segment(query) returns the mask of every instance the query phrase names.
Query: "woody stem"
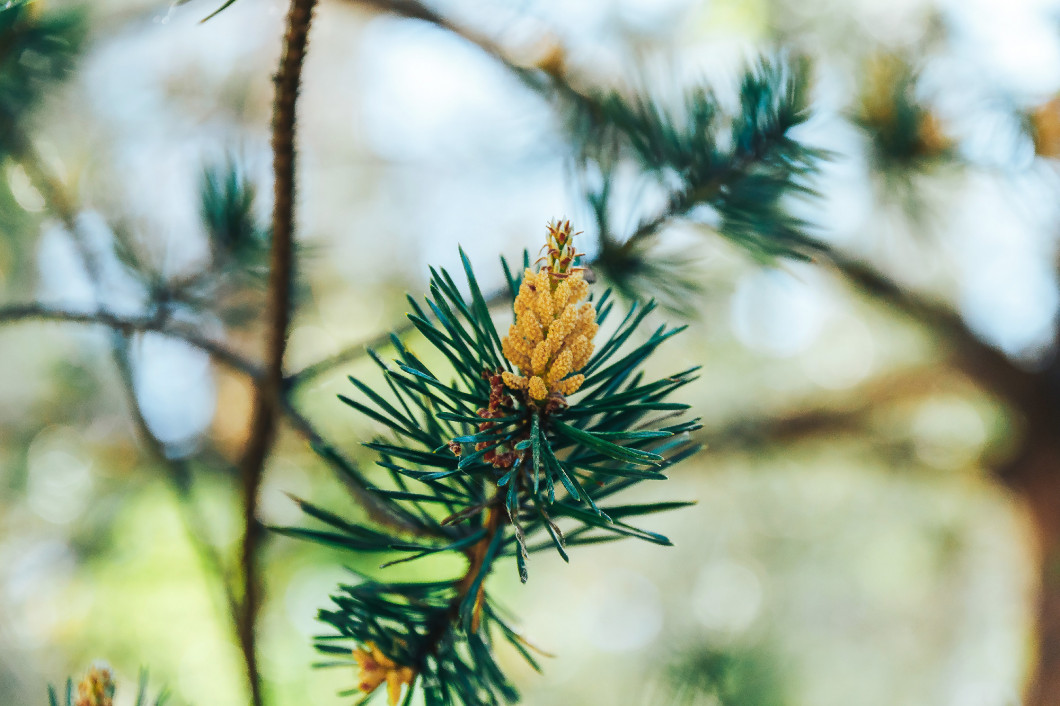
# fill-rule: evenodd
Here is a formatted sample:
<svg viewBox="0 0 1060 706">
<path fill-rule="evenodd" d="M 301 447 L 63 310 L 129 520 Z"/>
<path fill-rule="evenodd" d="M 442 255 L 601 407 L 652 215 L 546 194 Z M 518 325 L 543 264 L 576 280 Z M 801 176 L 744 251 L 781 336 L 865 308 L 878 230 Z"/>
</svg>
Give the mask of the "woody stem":
<svg viewBox="0 0 1060 706">
<path fill-rule="evenodd" d="M 498 531 L 502 530 L 505 514 L 503 503 L 503 495 L 498 491 L 489 502 L 487 513 L 484 523 L 485 535 L 465 552 L 469 562 L 468 570 L 454 585 L 456 592 L 444 614 L 435 622 L 424 643 L 425 647 L 421 654 L 419 667 L 422 667 L 422 661 L 437 650 L 453 622 L 458 619 L 460 606 L 472 588 L 476 579 L 484 569 L 485 563 L 489 548 Z M 473 608 L 472 631 L 478 631 L 484 598 L 485 582 L 479 584 L 478 592 Z"/>
<path fill-rule="evenodd" d="M 468 550 L 469 567 L 465 574 L 456 585 L 456 595 L 452 604 L 458 608 L 467 595 L 479 574 L 483 570 L 486 557 L 490 545 L 501 527 L 504 513 L 501 501 L 499 492 L 491 502 L 487 514 L 484 526 L 486 532 L 485 536 Z M 479 586 L 473 609 L 472 630 L 477 631 L 480 621 L 485 585 L 484 580 Z"/>
</svg>

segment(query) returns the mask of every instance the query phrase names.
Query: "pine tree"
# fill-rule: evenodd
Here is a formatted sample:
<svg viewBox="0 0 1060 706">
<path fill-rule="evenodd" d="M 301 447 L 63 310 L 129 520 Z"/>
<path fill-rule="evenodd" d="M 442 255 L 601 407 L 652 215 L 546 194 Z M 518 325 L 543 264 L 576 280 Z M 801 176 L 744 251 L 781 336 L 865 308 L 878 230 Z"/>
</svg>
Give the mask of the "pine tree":
<svg viewBox="0 0 1060 706">
<path fill-rule="evenodd" d="M 652 324 L 662 310 L 671 319 L 692 318 L 704 293 L 699 271 L 660 248 L 661 232 L 678 221 L 711 232 L 753 261 L 771 266 L 800 260 L 827 271 L 953 351 L 952 364 L 1027 426 L 1015 453 L 992 469 L 997 480 L 1025 500 L 1038 533 L 1042 591 L 1037 628 L 1041 653 L 1028 685 L 1028 706 L 1060 701 L 1060 595 L 1049 576 L 1060 533 L 1054 518 L 1060 497 L 1054 477 L 1060 454 L 1052 427 L 1058 410 L 1056 356 L 1032 371 L 983 340 L 954 309 L 864 260 L 828 248 L 805 219 L 821 164 L 835 156 L 798 138 L 810 116 L 813 67 L 807 59 L 782 51 L 746 63 L 731 97 L 703 82 L 680 87 L 677 98 L 653 85 L 585 86 L 558 43 L 531 62 L 417 0 L 354 0 L 358 5 L 440 27 L 481 49 L 548 106 L 562 132 L 591 223 L 549 222 L 540 258 L 526 251 L 517 266 L 497 252 L 507 287 L 486 292 L 463 249 L 459 275 L 432 267 L 426 298 L 408 297 L 408 322 L 366 346 L 360 344 L 293 373 L 285 366 L 287 340 L 310 284 L 302 279 L 296 212 L 298 97 L 316 2 L 290 0 L 272 110 L 273 196 L 269 223 L 258 220 L 256 185 L 238 159 L 203 167 L 200 212 L 211 250 L 208 264 L 192 276 L 169 278 L 119 225 L 123 214 L 112 214 L 115 256 L 148 295 L 138 315 L 120 314 L 104 306 L 105 267 L 82 222 L 76 193 L 38 150 L 33 119 L 47 96 L 72 71 L 89 36 L 84 14 L 46 10 L 27 0 L 0 6 L 0 160 L 21 170 L 72 239 L 96 291 L 94 311 L 63 310 L 33 301 L 0 306 L 0 323 L 51 321 L 103 326 L 140 441 L 179 499 L 188 535 L 206 569 L 223 591 L 227 618 L 244 660 L 250 702 L 267 702 L 257 640 L 265 579 L 261 546 L 281 535 L 384 561 L 376 572 L 354 571 L 318 613 L 326 632 L 314 641 L 326 664 L 348 670 L 351 696 L 379 703 L 478 704 L 515 703 L 519 694 L 497 660 L 498 650 L 514 650 L 548 679 L 548 669 L 489 591 L 486 580 L 512 562 L 522 583 L 532 582 L 535 554 L 554 551 L 564 560 L 589 545 L 631 538 L 666 546 L 670 539 L 650 529 L 655 513 L 682 509 L 695 499 L 648 503 L 637 494 L 700 449 L 700 424 L 688 406 L 669 397 L 695 379 L 697 370 L 659 371 L 652 354 L 684 328 Z M 253 390 L 248 438 L 236 456 L 178 453 L 153 433 L 136 393 L 132 341 L 146 331 L 185 341 L 246 381 Z M 922 98 L 920 72 L 908 56 L 882 50 L 861 67 L 861 92 L 849 117 L 865 138 L 876 177 L 912 211 L 920 207 L 916 183 L 925 174 L 969 167 L 939 111 Z M 306 523 L 265 529 L 259 520 L 262 479 L 281 427 L 290 427 L 331 468 L 357 502 L 357 515 L 346 517 L 331 499 L 296 499 Z M 372 377 L 355 377 L 332 409 L 375 423 L 383 434 L 365 443 L 373 465 L 365 466 L 299 408 L 312 380 L 367 355 L 379 368 Z M 238 557 L 229 557 L 209 533 L 195 492 L 210 475 L 239 479 L 242 527 Z M 755 445 L 794 435 L 859 428 L 859 409 L 755 421 L 721 437 L 721 447 L 747 434 Z M 1056 99 L 1010 108 L 1037 160 L 1056 159 L 1059 118 Z M 115 688 L 110 671 L 94 668 L 78 686 L 49 694 L 52 705 L 110 704 Z M 460 559 L 465 569 L 407 581 L 388 578 L 391 565 L 446 555 Z M 724 679 L 742 664 L 710 656 L 707 691 L 722 703 L 736 702 Z M 661 197 L 629 218 L 622 180 L 648 185 Z M 29 221 L 4 183 L 0 221 L 12 233 Z M 247 356 L 233 342 L 255 340 L 259 351 Z M 211 321 L 223 321 L 227 336 L 209 333 Z M 136 704 L 148 704 L 143 678 Z M 12 246 L 20 263 L 32 257 Z"/>
</svg>

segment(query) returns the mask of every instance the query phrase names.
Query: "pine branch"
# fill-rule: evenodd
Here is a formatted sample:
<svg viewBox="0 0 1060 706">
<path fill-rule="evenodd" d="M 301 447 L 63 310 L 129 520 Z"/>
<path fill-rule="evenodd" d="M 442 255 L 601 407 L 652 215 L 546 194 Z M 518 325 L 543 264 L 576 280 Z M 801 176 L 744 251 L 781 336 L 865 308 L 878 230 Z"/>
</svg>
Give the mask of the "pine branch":
<svg viewBox="0 0 1060 706">
<path fill-rule="evenodd" d="M 112 340 L 112 354 L 127 386 L 126 394 L 138 428 L 145 444 L 167 466 L 167 475 L 179 489 L 190 476 L 183 462 L 167 458 L 161 443 L 144 422 L 132 384 L 131 370 L 125 353 L 126 337 L 133 330 L 155 330 L 180 337 L 248 374 L 253 368 L 211 341 L 192 332 L 175 333 L 164 328 L 166 321 L 161 309 L 155 317 L 123 319 L 107 312 L 82 313 L 64 312 L 34 304 L 7 308 L 0 313 L 0 321 L 15 321 L 31 319 L 46 319 L 107 325 L 116 332 Z M 20 162 L 34 187 L 42 194 L 49 209 L 63 224 L 71 236 L 92 283 L 97 305 L 100 300 L 96 292 L 102 280 L 99 258 L 84 238 L 78 223 L 75 202 L 60 179 L 48 170 L 34 148 L 30 139 L 13 118 L 8 119 L 5 112 L 1 121 L 4 129 L 3 146 Z M 207 567 L 216 567 L 229 603 L 233 603 L 234 597 L 225 577 L 221 562 L 195 527 L 187 527 L 193 543 Z M 253 694 L 258 692 L 256 663 L 253 652 L 252 631 L 237 630 L 241 638 L 246 634 L 251 635 L 250 651 L 244 651 Z M 238 628 L 242 623 L 244 612 L 236 610 L 232 617 Z M 185 512 L 181 517 L 187 521 L 193 519 Z M 254 703 L 260 706 L 260 698 L 255 698 Z"/>
<path fill-rule="evenodd" d="M 436 656 L 442 643 L 453 626 L 459 620 L 461 607 L 468 598 L 472 590 L 475 590 L 473 613 L 470 627 L 473 632 L 477 632 L 480 626 L 485 594 L 485 584 L 483 572 L 489 573 L 491 568 L 486 562 L 490 547 L 505 524 L 504 500 L 502 492 L 498 491 L 491 500 L 488 505 L 482 538 L 464 551 L 468 561 L 468 567 L 462 577 L 453 583 L 455 591 L 447 609 L 440 614 L 424 640 L 414 662 L 418 670 L 422 670 L 428 657 Z"/>
<path fill-rule="evenodd" d="M 415 535 L 428 536 L 438 534 L 429 527 L 424 526 L 416 517 L 396 510 L 393 506 L 383 502 L 380 496 L 375 493 L 355 463 L 323 438 L 309 419 L 295 408 L 289 397 L 285 397 L 282 403 L 282 408 L 287 419 L 293 429 L 302 435 L 318 455 L 328 463 L 343 482 L 355 500 L 366 512 L 369 518 L 382 526 Z"/>
<path fill-rule="evenodd" d="M 611 277 L 622 286 L 625 274 L 651 264 L 643 253 L 647 242 L 670 220 L 692 217 L 764 262 L 780 257 L 807 259 L 826 248 L 806 232 L 808 225 L 789 212 L 786 202 L 791 196 L 812 196 L 811 180 L 826 153 L 806 146 L 793 137 L 793 130 L 809 118 L 807 87 L 808 66 L 803 62 L 779 58 L 758 60 L 746 68 L 741 79 L 739 109 L 729 113 L 712 90 L 703 84 L 684 88 L 680 105 L 641 89 L 624 94 L 616 91 L 591 97 L 591 109 L 572 132 L 581 142 L 582 157 L 602 175 L 602 183 L 588 194 L 601 234 L 602 260 Z M 614 170 L 624 160 L 631 160 L 646 178 L 670 192 L 662 212 L 647 218 L 627 237 L 611 232 L 608 210 Z M 708 207 L 713 217 L 703 221 L 699 207 Z"/>
<path fill-rule="evenodd" d="M 155 332 L 184 342 L 207 353 L 214 359 L 235 371 L 256 380 L 262 377 L 261 367 L 227 348 L 221 343 L 185 327 L 178 328 L 166 317 L 160 308 L 154 316 L 120 316 L 107 311 L 77 312 L 50 307 L 39 303 L 15 304 L 0 307 L 0 324 L 39 321 L 69 322 L 90 325 L 102 325 L 127 336 L 137 332 Z"/>
<path fill-rule="evenodd" d="M 153 434 L 145 420 L 136 394 L 131 365 L 128 355 L 128 336 L 134 332 L 153 331 L 175 336 L 244 371 L 250 370 L 248 365 L 216 343 L 192 331 L 178 332 L 170 330 L 166 317 L 160 308 L 153 317 L 122 318 L 105 311 L 87 313 L 71 312 L 50 308 L 40 304 L 0 307 L 0 324 L 29 320 L 47 320 L 106 325 L 114 332 L 111 338 L 112 355 L 121 375 L 126 398 L 139 436 L 156 460 L 166 467 L 166 476 L 178 496 L 185 528 L 192 545 L 208 573 L 213 573 L 221 583 L 227 606 L 234 621 L 237 615 L 235 596 L 216 548 L 203 533 L 204 524 L 189 501 L 190 466 L 183 460 L 169 458 L 161 441 Z M 53 213 L 60 219 L 72 237 L 93 286 L 93 294 L 98 302 L 97 290 L 102 280 L 100 262 L 81 234 L 74 203 L 60 179 L 46 169 L 28 137 L 16 125 L 8 125 L 5 141 Z"/>
<path fill-rule="evenodd" d="M 5 307 L 0 312 L 0 323 L 32 319 L 45 319 L 84 323 L 98 323 L 110 327 L 114 333 L 111 340 L 112 356 L 121 374 L 127 400 L 140 437 L 155 458 L 166 466 L 166 474 L 178 495 L 185 527 L 194 548 L 205 568 L 215 573 L 221 584 L 231 616 L 238 630 L 241 614 L 221 559 L 214 546 L 202 533 L 204 526 L 197 517 L 187 495 L 192 471 L 185 461 L 168 457 L 162 443 L 148 427 L 135 392 L 131 362 L 128 357 L 128 335 L 134 331 L 154 331 L 175 335 L 244 371 L 252 369 L 219 345 L 193 332 L 175 333 L 167 328 L 166 316 L 160 308 L 155 316 L 124 319 L 104 311 L 77 313 L 51 309 L 39 304 Z M 98 291 L 102 278 L 98 256 L 85 240 L 77 222 L 76 208 L 62 181 L 43 166 L 44 162 L 36 152 L 30 139 L 16 125 L 10 124 L 5 141 L 47 203 L 50 209 L 62 222 L 71 235 L 93 286 L 94 298 L 99 302 Z"/>
<path fill-rule="evenodd" d="M 666 470 L 697 451 L 689 436 L 700 427 L 697 420 L 675 421 L 689 406 L 666 401 L 667 395 L 694 380 L 694 369 L 646 382 L 642 363 L 680 330 L 660 327 L 643 339 L 633 336 L 655 305 L 634 306 L 612 335 L 596 344 L 596 334 L 613 307 L 609 292 L 594 300 L 578 264 L 569 222 L 550 224 L 544 267 L 535 273 L 528 265 L 516 278 L 503 260 L 516 320 L 502 340 L 467 256 L 460 251 L 470 299 L 445 269 L 431 269 L 430 293 L 421 303 L 410 297 L 410 320 L 435 353 L 430 366 L 393 337 L 396 358 L 392 367 L 370 351 L 391 394 L 382 396 L 380 383 L 350 378 L 359 395 L 339 397 L 344 403 L 389 429 L 390 434 L 365 445 L 379 454 L 378 465 L 389 472 L 391 481 L 372 490 L 431 531 L 410 538 L 356 522 L 301 500 L 301 509 L 325 528 L 275 528 L 279 533 L 358 553 L 399 554 L 379 568 L 442 553 L 461 553 L 469 564 L 458 578 L 387 584 L 366 575 L 363 583 L 340 587 L 332 608 L 319 614 L 338 634 L 318 639 L 319 651 L 349 660 L 351 651 L 334 640 L 353 640 L 352 656 L 361 668 L 360 691 L 370 695 L 386 681 L 390 705 L 396 706 L 404 686 L 420 688 L 429 706 L 512 703 L 519 697 L 496 661 L 491 644 L 500 637 L 534 663 L 524 643 L 492 606 L 483 584 L 501 558 L 514 558 L 521 581 L 527 581 L 530 554 L 552 548 L 566 561 L 568 547 L 630 537 L 660 545 L 671 544 L 667 537 L 628 523 L 633 519 L 680 507 L 688 503 L 606 504 L 613 496 L 648 480 L 664 480 Z M 433 367 L 440 362 L 449 369 L 440 376 Z"/>
<path fill-rule="evenodd" d="M 767 410 L 727 420 L 719 426 L 706 425 L 696 436 L 716 454 L 737 451 L 760 452 L 763 446 L 784 446 L 814 438 L 831 439 L 866 434 L 872 422 L 872 417 L 890 405 L 913 402 L 935 395 L 956 382 L 951 377 L 940 376 L 938 362 L 881 376 L 844 392 L 831 400 L 798 403 L 776 410 Z"/>
<path fill-rule="evenodd" d="M 296 105 L 315 0 L 292 0 L 286 22 L 286 29 L 278 73 L 273 111 L 272 139 L 274 178 L 274 201 L 270 269 L 266 310 L 266 351 L 263 381 L 256 387 L 249 437 L 240 468 L 243 481 L 244 523 L 241 557 L 242 574 L 245 581 L 239 635 L 250 681 L 254 706 L 262 706 L 261 679 L 257 662 L 255 633 L 261 593 L 258 559 L 261 536 L 257 518 L 258 503 L 265 462 L 274 441 L 277 416 L 283 391 L 283 362 L 291 316 L 291 295 L 293 274 L 295 173 L 295 137 Z"/>
<path fill-rule="evenodd" d="M 949 348 L 957 364 L 965 373 L 996 394 L 1022 409 L 1032 409 L 1051 404 L 1044 399 L 1048 388 L 1041 375 L 1022 369 L 1003 353 L 983 341 L 971 330 L 960 316 L 946 305 L 930 300 L 923 295 L 908 290 L 866 262 L 834 252 L 828 256 L 836 272 L 852 286 L 866 295 L 895 309 L 927 329 Z"/>
<path fill-rule="evenodd" d="M 714 202 L 724 195 L 725 190 L 738 181 L 749 176 L 756 165 L 770 152 L 779 149 L 786 140 L 785 134 L 789 126 L 784 125 L 764 135 L 764 140 L 751 149 L 738 155 L 730 162 L 722 164 L 715 174 L 692 188 L 674 193 L 665 208 L 655 216 L 641 222 L 620 247 L 621 251 L 627 255 L 652 237 L 671 221 L 687 216 L 691 210 L 702 204 Z M 820 247 L 807 241 L 806 246 L 813 248 Z"/>
<path fill-rule="evenodd" d="M 629 151 L 636 152 L 646 171 L 662 174 L 680 173 L 682 180 L 661 211 L 643 220 L 627 238 L 610 230 L 605 193 L 588 196 L 597 217 L 598 256 L 585 264 L 597 265 L 622 294 L 631 299 L 645 298 L 634 280 L 665 278 L 670 290 L 658 286 L 650 293 L 678 311 L 696 285 L 664 262 L 650 261 L 645 245 L 668 223 L 685 217 L 704 204 L 714 207 L 723 218 L 721 232 L 761 259 L 782 255 L 806 258 L 826 248 L 803 232 L 805 224 L 785 212 L 782 200 L 789 192 L 808 194 L 807 180 L 824 154 L 795 143 L 788 132 L 807 119 L 805 87 L 807 69 L 803 64 L 761 61 L 749 68 L 741 87 L 742 112 L 727 126 L 716 124 L 719 111 L 710 92 L 696 86 L 687 93 L 687 125 L 646 96 L 625 99 L 616 93 L 596 94 L 575 89 L 564 72 L 519 64 L 499 44 L 451 21 L 416 0 L 348 0 L 355 3 L 411 19 L 429 22 L 470 42 L 501 63 L 534 90 L 552 101 L 558 112 L 570 114 L 569 122 L 589 132 L 570 136 L 580 152 L 594 152 L 617 135 Z M 361 357 L 387 340 L 381 334 L 359 342 L 290 376 L 289 383 L 295 386 Z M 486 298 L 489 306 L 504 300 L 504 291 Z M 407 322 L 392 332 L 402 337 L 412 329 Z M 720 134 L 730 134 L 732 148 L 722 148 Z"/>
<path fill-rule="evenodd" d="M 487 37 L 464 27 L 459 26 L 417 0 L 346 0 L 346 2 L 374 9 L 378 11 L 406 18 L 427 22 L 462 38 L 495 59 L 510 67 L 517 67 L 516 63 L 510 58 L 503 47 Z"/>
<path fill-rule="evenodd" d="M 139 436 L 154 458 L 166 468 L 165 476 L 177 495 L 184 527 L 194 550 L 208 574 L 212 573 L 221 584 L 226 606 L 238 633 L 240 625 L 240 610 L 222 558 L 204 532 L 207 525 L 198 514 L 189 492 L 192 475 L 191 467 L 185 460 L 169 458 L 163 444 L 148 426 L 135 391 L 132 366 L 128 354 L 128 338 L 133 332 L 152 331 L 175 336 L 244 372 L 253 371 L 252 366 L 214 342 L 192 331 L 177 332 L 170 329 L 164 311 L 159 309 L 155 316 L 126 319 L 104 311 L 81 313 L 51 309 L 40 304 L 0 307 L 0 323 L 34 320 L 47 320 L 106 325 L 112 330 L 111 342 L 112 356 L 121 376 L 126 399 Z M 7 137 L 9 145 L 17 147 L 15 154 L 33 183 L 42 194 L 51 211 L 57 215 L 71 235 L 88 274 L 97 304 L 99 300 L 97 292 L 102 280 L 99 260 L 82 235 L 76 216 L 76 209 L 62 182 L 44 167 L 28 138 L 17 128 L 12 127 Z"/>
<path fill-rule="evenodd" d="M 485 590 L 484 572 L 488 573 L 491 567 L 487 565 L 486 561 L 490 547 L 505 524 L 504 495 L 499 489 L 495 496 L 490 500 L 483 525 L 484 535 L 479 541 L 465 552 L 469 562 L 468 568 L 464 575 L 456 584 L 456 592 L 450 607 L 450 622 L 458 617 L 461 604 L 468 598 L 476 585 L 470 628 L 473 632 L 477 632 L 480 626 Z M 432 653 L 436 650 L 438 644 L 429 644 L 429 648 Z"/>
<path fill-rule="evenodd" d="M 197 515 L 188 495 L 191 472 L 190 466 L 183 460 L 169 458 L 161 441 L 153 434 L 145 420 L 136 394 L 131 363 L 128 357 L 128 336 L 135 331 L 154 331 L 176 336 L 245 372 L 252 370 L 251 366 L 219 345 L 193 332 L 176 332 L 168 328 L 164 311 L 159 309 L 155 316 L 124 319 L 104 311 L 89 313 L 70 312 L 49 308 L 39 304 L 9 306 L 0 309 L 0 322 L 13 322 L 29 320 L 48 320 L 107 325 L 113 332 L 111 340 L 112 356 L 120 372 L 131 413 L 141 439 L 157 460 L 165 465 L 167 477 L 178 496 L 182 519 L 193 547 L 207 571 L 214 573 L 220 582 L 231 616 L 238 629 L 240 613 L 220 555 L 203 533 L 205 525 Z M 93 287 L 93 297 L 99 302 L 98 289 L 102 280 L 99 258 L 86 241 L 77 222 L 76 208 L 62 181 L 43 166 L 43 161 L 33 148 L 31 140 L 15 124 L 9 124 L 5 141 L 49 206 L 49 210 L 60 219 L 72 237 Z"/>
</svg>

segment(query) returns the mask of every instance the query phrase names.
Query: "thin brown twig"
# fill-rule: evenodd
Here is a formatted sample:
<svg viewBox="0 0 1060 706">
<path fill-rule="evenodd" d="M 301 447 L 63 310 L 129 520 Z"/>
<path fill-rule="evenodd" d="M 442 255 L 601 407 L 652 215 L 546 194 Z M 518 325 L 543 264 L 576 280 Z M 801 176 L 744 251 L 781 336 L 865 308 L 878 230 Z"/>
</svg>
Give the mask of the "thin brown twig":
<svg viewBox="0 0 1060 706">
<path fill-rule="evenodd" d="M 458 26 L 442 15 L 426 6 L 417 0 L 347 0 L 353 4 L 371 8 L 381 12 L 395 15 L 409 19 L 414 19 L 427 22 L 461 37 L 494 58 L 506 64 L 515 65 L 504 49 L 494 41 L 465 27 Z"/>
<path fill-rule="evenodd" d="M 1041 376 L 1018 366 L 1002 352 L 982 340 L 970 329 L 958 313 L 944 303 L 932 301 L 922 294 L 911 292 L 868 263 L 833 251 L 828 257 L 836 272 L 853 287 L 868 296 L 892 307 L 929 330 L 949 348 L 959 368 L 986 388 L 1011 403 L 1025 409 L 1034 408 L 1042 402 L 1042 396 L 1048 393 Z"/>
<path fill-rule="evenodd" d="M 309 32 L 316 0 L 291 0 L 287 17 L 273 105 L 272 138 L 274 181 L 274 203 L 272 221 L 270 268 L 266 309 L 266 349 L 263 379 L 256 387 L 248 442 L 240 466 L 243 493 L 244 525 L 241 555 L 241 570 L 245 582 L 240 622 L 239 639 L 248 671 L 254 706 L 262 705 L 261 679 L 257 661 L 255 632 L 261 599 L 261 591 L 258 558 L 262 533 L 257 518 L 258 503 L 265 462 L 274 442 L 277 418 L 283 393 L 283 364 L 290 322 L 294 261 L 295 137 L 296 107 Z"/>
<path fill-rule="evenodd" d="M 351 495 L 363 508 L 371 519 L 381 525 L 415 535 L 433 535 L 437 534 L 433 529 L 426 526 L 413 515 L 402 511 L 399 507 L 383 502 L 380 496 L 374 493 L 364 480 L 355 463 L 323 438 L 309 419 L 296 409 L 289 398 L 285 397 L 282 402 L 283 413 L 290 424 L 315 449 L 317 453 L 339 471 L 338 476 L 343 481 Z"/>
<path fill-rule="evenodd" d="M 485 561 L 497 533 L 503 530 L 506 512 L 503 506 L 503 496 L 499 491 L 490 504 L 484 523 L 485 536 L 468 550 L 469 567 L 464 576 L 457 584 L 453 605 L 457 608 L 468 595 L 485 566 Z M 481 580 L 479 585 L 472 610 L 471 632 L 478 631 L 481 618 L 481 613 L 485 592 L 485 581 Z"/>
<path fill-rule="evenodd" d="M 464 574 L 454 584 L 455 593 L 446 611 L 440 615 L 425 637 L 422 651 L 418 656 L 418 664 L 413 665 L 418 671 L 422 670 L 424 663 L 428 657 L 436 652 L 454 622 L 459 618 L 460 608 L 481 573 L 485 568 L 485 562 L 491 545 L 499 532 L 503 531 L 507 514 L 503 506 L 503 495 L 498 491 L 490 501 L 483 524 L 485 534 L 480 540 L 464 551 L 468 561 L 468 567 Z M 479 585 L 472 611 L 471 632 L 478 631 L 485 590 L 485 579 Z"/>
<path fill-rule="evenodd" d="M 103 310 L 82 312 L 60 309 L 39 303 L 8 305 L 0 308 L 0 323 L 15 323 L 25 321 L 51 321 L 77 323 L 89 325 L 101 325 L 126 335 L 136 332 L 154 332 L 183 341 L 194 347 L 204 351 L 223 364 L 254 379 L 261 376 L 260 367 L 227 348 L 223 344 L 184 327 L 178 328 L 160 316 L 122 316 Z"/>
</svg>

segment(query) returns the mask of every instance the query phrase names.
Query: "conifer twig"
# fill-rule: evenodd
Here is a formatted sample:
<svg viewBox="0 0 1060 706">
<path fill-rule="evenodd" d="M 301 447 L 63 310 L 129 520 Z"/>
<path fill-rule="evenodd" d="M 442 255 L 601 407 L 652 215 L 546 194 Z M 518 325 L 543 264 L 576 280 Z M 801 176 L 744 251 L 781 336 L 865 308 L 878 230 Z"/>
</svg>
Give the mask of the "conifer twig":
<svg viewBox="0 0 1060 706">
<path fill-rule="evenodd" d="M 929 328 L 952 349 L 960 368 L 987 388 L 1024 408 L 1035 407 L 1040 397 L 1047 392 L 1040 375 L 1020 368 L 1002 352 L 988 344 L 971 331 L 959 314 L 943 304 L 931 301 L 923 295 L 911 292 L 868 263 L 834 252 L 827 256 L 838 274 L 852 286 L 867 295 L 893 307 L 911 319 Z"/>
<path fill-rule="evenodd" d="M 464 574 L 455 584 L 455 593 L 446 612 L 441 615 L 424 642 L 424 647 L 420 655 L 417 667 L 422 669 L 423 663 L 428 657 L 436 652 L 447 632 L 458 619 L 461 605 L 476 584 L 478 588 L 474 604 L 471 628 L 472 632 L 477 632 L 485 593 L 485 580 L 477 581 L 481 572 L 486 570 L 485 563 L 489 548 L 498 533 L 503 531 L 505 514 L 503 503 L 503 493 L 499 490 L 489 502 L 484 523 L 485 534 L 478 542 L 466 549 L 464 553 L 468 560 L 468 567 Z"/>
<path fill-rule="evenodd" d="M 465 553 L 469 561 L 468 568 L 461 580 L 457 583 L 456 590 L 451 609 L 452 617 L 458 614 L 460 604 L 468 595 L 482 571 L 485 570 L 485 560 L 490 546 L 498 532 L 503 531 L 505 514 L 503 492 L 498 490 L 489 504 L 484 523 L 485 535 Z M 478 581 L 479 587 L 475 598 L 471 628 L 473 632 L 478 630 L 485 590 L 485 580 Z"/>
<path fill-rule="evenodd" d="M 415 535 L 427 535 L 434 534 L 416 520 L 415 516 L 407 514 L 399 514 L 390 506 L 380 501 L 380 497 L 359 480 L 359 474 L 353 461 L 347 458 L 324 439 L 309 419 L 294 406 L 286 395 L 282 402 L 283 412 L 291 426 L 327 461 L 339 471 L 337 475 L 345 484 L 350 493 L 372 520 L 381 525 Z"/>
<path fill-rule="evenodd" d="M 89 325 L 101 325 L 126 335 L 136 332 L 154 332 L 180 340 L 209 354 L 212 358 L 234 370 L 255 379 L 262 377 L 259 366 L 227 348 L 221 343 L 186 328 L 176 328 L 163 316 L 122 316 L 103 310 L 84 312 L 65 310 L 38 303 L 14 304 L 0 307 L 0 324 L 35 320 L 77 323 Z"/>
<path fill-rule="evenodd" d="M 261 680 L 257 662 L 255 631 L 260 603 L 260 578 L 257 564 L 262 530 L 257 521 L 258 497 L 266 459 L 273 444 L 283 388 L 283 362 L 291 316 L 291 299 L 294 262 L 295 136 L 296 106 L 315 0 L 291 0 L 287 17 L 273 105 L 272 140 L 274 179 L 274 204 L 272 222 L 270 267 L 266 306 L 266 352 L 263 380 L 256 387 L 249 437 L 240 467 L 244 508 L 244 527 L 241 556 L 241 569 L 245 584 L 240 616 L 240 641 L 248 671 L 254 706 L 262 705 Z"/>
<path fill-rule="evenodd" d="M 761 147 L 757 151 L 738 160 L 722 169 L 711 181 L 696 188 L 694 192 L 681 191 L 672 194 L 665 208 L 654 216 L 641 222 L 630 236 L 618 246 L 623 253 L 630 253 L 640 244 L 649 239 L 671 221 L 686 216 L 693 208 L 719 195 L 729 183 L 747 170 L 760 158 L 765 149 Z M 607 234 L 601 234 L 602 238 L 601 246 L 608 244 L 602 237 Z"/>
</svg>

